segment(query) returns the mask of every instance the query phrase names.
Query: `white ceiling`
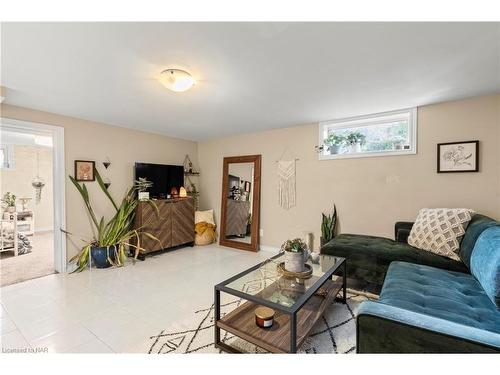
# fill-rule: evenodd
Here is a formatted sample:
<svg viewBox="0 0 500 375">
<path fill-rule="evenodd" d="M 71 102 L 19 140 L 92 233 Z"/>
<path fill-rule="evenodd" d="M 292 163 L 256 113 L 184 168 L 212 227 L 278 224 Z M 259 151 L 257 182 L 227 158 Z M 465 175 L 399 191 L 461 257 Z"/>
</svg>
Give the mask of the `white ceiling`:
<svg viewBox="0 0 500 375">
<path fill-rule="evenodd" d="M 438 102 L 500 91 L 500 23 L 179 23 L 3 23 L 1 39 L 1 85 L 8 87 L 5 103 L 38 109 L 95 121 L 196 140 L 308 123 Z M 191 72 L 199 83 L 186 93 L 169 92 L 156 79 L 159 73 L 169 67 L 183 68 Z"/>
</svg>

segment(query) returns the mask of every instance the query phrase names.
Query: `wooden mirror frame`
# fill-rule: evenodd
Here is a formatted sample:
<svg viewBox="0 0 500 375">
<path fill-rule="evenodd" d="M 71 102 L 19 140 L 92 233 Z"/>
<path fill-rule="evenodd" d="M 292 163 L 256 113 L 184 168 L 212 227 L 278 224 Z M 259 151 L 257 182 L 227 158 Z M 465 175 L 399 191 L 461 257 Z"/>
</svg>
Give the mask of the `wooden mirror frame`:
<svg viewBox="0 0 500 375">
<path fill-rule="evenodd" d="M 219 242 L 220 245 L 255 252 L 259 251 L 259 234 L 260 212 L 260 196 L 261 174 L 261 155 L 250 155 L 246 156 L 223 157 L 223 174 L 222 185 L 221 208 L 220 235 Z M 251 235 L 251 242 L 248 243 L 227 239 L 225 235 L 226 229 L 226 200 L 229 195 L 228 183 L 229 173 L 229 165 L 234 163 L 254 163 L 253 193 L 252 212 Z"/>
</svg>

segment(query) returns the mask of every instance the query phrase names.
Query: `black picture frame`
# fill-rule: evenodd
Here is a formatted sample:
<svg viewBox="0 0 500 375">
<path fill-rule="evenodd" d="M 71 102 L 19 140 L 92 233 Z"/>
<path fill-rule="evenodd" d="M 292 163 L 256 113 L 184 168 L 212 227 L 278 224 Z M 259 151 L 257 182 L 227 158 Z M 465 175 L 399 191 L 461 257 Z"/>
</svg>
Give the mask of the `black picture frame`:
<svg viewBox="0 0 500 375">
<path fill-rule="evenodd" d="M 95 161 L 83 160 L 75 160 L 74 165 L 74 177 L 76 181 L 81 182 L 91 182 L 95 181 Z M 91 166 L 90 170 L 91 170 L 89 178 L 82 178 L 81 172 L 80 174 L 79 172 L 79 168 L 81 168 L 83 164 L 90 164 Z"/>
<path fill-rule="evenodd" d="M 479 140 L 474 140 L 472 141 L 463 141 L 457 142 L 437 143 L 437 173 L 458 173 L 479 172 Z M 472 153 L 469 155 L 463 155 L 458 161 L 462 160 L 462 167 L 457 167 L 457 169 L 445 169 L 441 162 L 441 158 L 445 158 L 444 153 L 448 151 L 444 150 L 449 148 L 448 152 L 453 152 L 455 153 L 462 152 L 459 148 L 460 145 L 466 145 L 470 146 L 472 143 Z M 466 169 L 463 168 L 463 165 L 469 157 L 471 159 L 470 168 Z M 452 146 L 457 146 L 457 148 L 453 149 Z"/>
</svg>

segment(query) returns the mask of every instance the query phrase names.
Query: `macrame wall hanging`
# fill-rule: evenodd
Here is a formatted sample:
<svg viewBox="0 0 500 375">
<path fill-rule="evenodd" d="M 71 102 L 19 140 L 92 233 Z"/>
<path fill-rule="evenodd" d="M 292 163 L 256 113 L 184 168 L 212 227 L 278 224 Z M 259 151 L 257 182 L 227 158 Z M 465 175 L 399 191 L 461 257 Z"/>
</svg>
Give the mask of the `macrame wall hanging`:
<svg viewBox="0 0 500 375">
<path fill-rule="evenodd" d="M 287 151 L 286 148 L 279 160 L 277 160 L 278 186 L 278 194 L 279 204 L 282 208 L 287 210 L 296 205 L 296 162 L 300 159 L 292 158 L 288 160 L 284 159 L 284 155 Z"/>
<path fill-rule="evenodd" d="M 37 173 L 36 177 L 32 180 L 32 186 L 35 190 L 35 201 L 38 205 L 39 204 L 41 200 L 41 195 L 42 189 L 45 185 L 45 183 L 44 179 L 39 176 L 39 150 L 37 150 L 37 156 L 36 160 L 37 164 Z"/>
</svg>

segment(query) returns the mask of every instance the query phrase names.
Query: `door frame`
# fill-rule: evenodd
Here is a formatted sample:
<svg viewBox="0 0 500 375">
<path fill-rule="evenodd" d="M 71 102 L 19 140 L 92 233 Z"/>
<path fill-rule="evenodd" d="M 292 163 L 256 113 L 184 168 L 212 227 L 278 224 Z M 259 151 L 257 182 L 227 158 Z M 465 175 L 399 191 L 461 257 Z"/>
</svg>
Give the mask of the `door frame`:
<svg viewBox="0 0 500 375">
<path fill-rule="evenodd" d="M 0 117 L 0 124 L 2 129 L 33 134 L 44 135 L 51 135 L 53 142 L 52 152 L 53 156 L 53 220 L 54 242 L 54 267 L 56 272 L 62 273 L 66 272 L 67 265 L 66 240 L 64 233 L 61 231 L 66 229 L 65 181 L 65 160 L 64 137 L 64 128 L 59 126 L 54 126 L 36 122 L 23 121 L 4 117 Z"/>
</svg>

